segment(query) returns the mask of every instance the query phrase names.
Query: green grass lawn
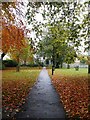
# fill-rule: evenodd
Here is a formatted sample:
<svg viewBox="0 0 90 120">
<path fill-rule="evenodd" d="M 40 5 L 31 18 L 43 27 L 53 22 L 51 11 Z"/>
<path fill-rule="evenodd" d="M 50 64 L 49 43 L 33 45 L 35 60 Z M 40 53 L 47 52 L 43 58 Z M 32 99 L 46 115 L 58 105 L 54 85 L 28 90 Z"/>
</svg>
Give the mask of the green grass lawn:
<svg viewBox="0 0 90 120">
<path fill-rule="evenodd" d="M 32 79 L 34 82 L 37 76 L 38 77 L 40 70 L 38 69 L 24 69 L 26 70 L 22 69 L 24 70 L 20 70 L 20 72 L 16 72 L 16 70 L 3 70 L 2 75 L 2 81 L 9 81 L 13 80 L 11 81 L 15 80 L 13 81 L 17 80 L 21 80 L 25 79 L 23 80 L 28 79 Z"/>
<path fill-rule="evenodd" d="M 88 69 L 86 68 L 79 68 L 78 72 L 77 70 L 76 72 L 75 68 L 72 68 L 68 69 L 55 69 L 54 74 L 58 74 L 66 76 L 87 76 L 88 74 Z M 51 70 L 49 70 L 50 75 L 51 74 Z"/>
</svg>

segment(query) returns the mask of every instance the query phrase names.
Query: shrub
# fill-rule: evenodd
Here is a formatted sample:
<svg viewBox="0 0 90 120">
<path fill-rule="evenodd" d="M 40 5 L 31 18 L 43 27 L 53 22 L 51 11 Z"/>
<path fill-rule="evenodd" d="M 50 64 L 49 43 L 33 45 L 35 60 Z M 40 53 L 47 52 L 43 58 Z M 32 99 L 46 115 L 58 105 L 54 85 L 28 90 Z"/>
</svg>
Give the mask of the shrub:
<svg viewBox="0 0 90 120">
<path fill-rule="evenodd" d="M 75 66 L 75 70 L 78 71 L 79 70 L 79 66 Z"/>
<path fill-rule="evenodd" d="M 1 60 L 0 61 L 0 70 L 4 70 L 5 69 L 5 65 L 3 64 Z"/>
<path fill-rule="evenodd" d="M 5 67 L 15 67 L 19 64 L 15 61 L 13 60 L 3 60 L 3 65 L 4 63 Z"/>
<path fill-rule="evenodd" d="M 36 64 L 26 64 L 28 65 L 22 64 L 21 66 L 33 67 L 38 67 L 40 65 Z"/>
</svg>

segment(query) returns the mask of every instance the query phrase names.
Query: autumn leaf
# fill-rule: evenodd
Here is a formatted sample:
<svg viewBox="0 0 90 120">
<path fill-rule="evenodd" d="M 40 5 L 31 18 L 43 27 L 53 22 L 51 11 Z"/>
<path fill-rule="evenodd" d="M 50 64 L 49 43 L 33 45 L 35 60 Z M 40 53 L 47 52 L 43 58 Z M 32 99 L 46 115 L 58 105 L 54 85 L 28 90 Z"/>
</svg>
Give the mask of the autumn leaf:
<svg viewBox="0 0 90 120">
<path fill-rule="evenodd" d="M 88 77 L 78 76 L 79 77 L 74 76 L 76 77 L 72 76 L 66 76 L 59 74 L 60 75 L 56 75 L 58 74 L 54 75 L 52 79 L 52 83 L 53 83 L 56 89 L 60 96 L 60 98 L 68 115 L 68 116 L 70 119 L 75 118 L 81 118 L 81 120 L 85 119 L 84 118 L 88 120 L 90 116 L 89 115 L 88 108 L 89 104 L 88 99 L 89 101 L 88 86 Z"/>
</svg>

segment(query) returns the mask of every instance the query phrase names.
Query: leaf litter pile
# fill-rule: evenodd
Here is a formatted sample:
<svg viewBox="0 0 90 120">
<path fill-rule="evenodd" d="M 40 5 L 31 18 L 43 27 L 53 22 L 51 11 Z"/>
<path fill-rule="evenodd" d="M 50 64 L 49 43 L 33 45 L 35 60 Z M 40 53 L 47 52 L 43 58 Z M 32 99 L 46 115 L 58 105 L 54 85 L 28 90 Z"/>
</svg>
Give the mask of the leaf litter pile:
<svg viewBox="0 0 90 120">
<path fill-rule="evenodd" d="M 60 96 L 61 102 L 63 103 L 64 107 L 64 108 L 66 111 L 67 115 L 69 119 L 77 119 L 86 120 L 86 119 L 88 120 L 90 118 L 89 111 L 90 113 L 90 109 L 89 98 L 90 98 L 89 93 L 90 92 L 89 89 L 90 86 L 89 85 L 90 81 L 88 76 L 67 76 L 60 74 L 62 75 L 58 74 L 54 74 L 56 75 L 52 76 L 52 82 L 54 85 L 56 89 Z"/>
<path fill-rule="evenodd" d="M 15 112 L 19 112 L 21 108 L 21 107 L 25 102 L 26 97 L 28 94 L 30 90 L 35 83 L 36 82 L 36 78 L 37 78 L 39 73 L 38 69 L 36 72 L 34 69 L 34 71 L 30 73 L 30 70 L 29 72 L 27 71 L 18 73 L 14 72 L 8 72 L 8 69 L 7 71 L 3 71 L 3 75 L 4 74 L 2 78 L 2 102 L 3 110 L 2 108 L 3 112 L 2 110 L 3 114 L 3 117 L 12 117 L 17 113 Z"/>
</svg>

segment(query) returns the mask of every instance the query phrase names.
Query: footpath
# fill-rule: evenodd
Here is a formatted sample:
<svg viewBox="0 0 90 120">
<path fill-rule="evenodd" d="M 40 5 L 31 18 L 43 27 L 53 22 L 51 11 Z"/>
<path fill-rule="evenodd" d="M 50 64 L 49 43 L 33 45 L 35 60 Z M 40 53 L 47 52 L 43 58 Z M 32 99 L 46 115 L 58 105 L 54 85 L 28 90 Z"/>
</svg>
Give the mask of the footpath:
<svg viewBox="0 0 90 120">
<path fill-rule="evenodd" d="M 23 119 L 29 118 L 33 118 L 37 119 L 44 118 L 58 118 L 62 120 L 66 120 L 67 118 L 66 119 L 66 114 L 63 107 L 62 103 L 60 103 L 60 99 L 59 96 L 56 91 L 51 82 L 50 78 L 46 69 L 47 68 L 43 68 L 39 75 L 37 83 L 33 87 L 30 92 L 26 100 L 26 102 L 23 106 L 21 111 L 15 115 L 16 119 L 25 118 Z"/>
</svg>

